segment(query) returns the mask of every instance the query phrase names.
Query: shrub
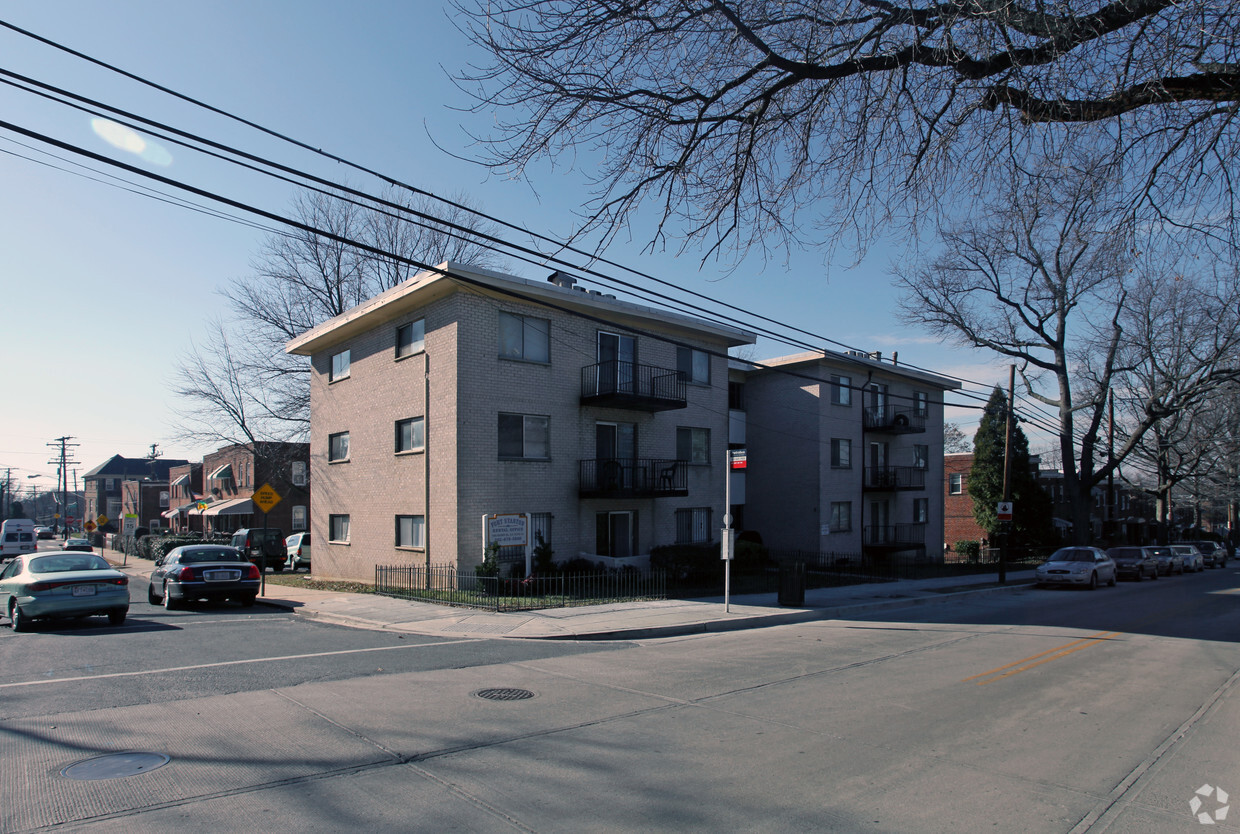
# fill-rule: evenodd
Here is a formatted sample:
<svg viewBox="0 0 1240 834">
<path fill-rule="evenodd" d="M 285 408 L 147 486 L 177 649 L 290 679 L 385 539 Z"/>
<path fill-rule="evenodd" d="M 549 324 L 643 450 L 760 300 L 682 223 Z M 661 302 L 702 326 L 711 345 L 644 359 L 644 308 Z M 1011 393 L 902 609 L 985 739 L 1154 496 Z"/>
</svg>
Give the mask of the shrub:
<svg viewBox="0 0 1240 834">
<path fill-rule="evenodd" d="M 650 565 L 652 570 L 665 572 L 669 578 L 681 580 L 706 579 L 716 577 L 720 559 L 720 543 L 696 543 L 664 545 L 651 548 L 650 555 Z"/>
<path fill-rule="evenodd" d="M 536 533 L 536 539 L 537 543 L 533 550 L 533 569 L 535 574 L 539 576 L 546 576 L 556 573 L 556 566 L 554 560 L 554 551 L 541 533 Z"/>
<path fill-rule="evenodd" d="M 958 541 L 954 546 L 955 551 L 970 562 L 975 562 L 979 560 L 981 551 L 979 542 L 974 540 L 966 540 L 962 541 Z"/>
<path fill-rule="evenodd" d="M 475 576 L 486 578 L 498 577 L 500 570 L 498 559 L 499 545 L 493 543 L 486 550 L 483 562 L 475 566 Z"/>
</svg>

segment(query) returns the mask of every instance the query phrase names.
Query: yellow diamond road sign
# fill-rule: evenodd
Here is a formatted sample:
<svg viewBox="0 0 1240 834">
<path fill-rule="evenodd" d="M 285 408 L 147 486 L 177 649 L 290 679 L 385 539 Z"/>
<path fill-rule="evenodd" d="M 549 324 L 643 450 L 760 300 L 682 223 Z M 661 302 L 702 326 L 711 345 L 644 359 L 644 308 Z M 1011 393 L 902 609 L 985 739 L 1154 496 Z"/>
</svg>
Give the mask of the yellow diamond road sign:
<svg viewBox="0 0 1240 834">
<path fill-rule="evenodd" d="M 101 513 L 96 519 L 96 524 L 101 527 L 107 524 L 108 520 L 109 520 L 107 516 Z"/>
<path fill-rule="evenodd" d="M 257 490 L 252 497 L 253 502 L 264 512 L 269 512 L 271 508 L 281 500 L 281 496 L 268 484 L 265 484 Z"/>
</svg>

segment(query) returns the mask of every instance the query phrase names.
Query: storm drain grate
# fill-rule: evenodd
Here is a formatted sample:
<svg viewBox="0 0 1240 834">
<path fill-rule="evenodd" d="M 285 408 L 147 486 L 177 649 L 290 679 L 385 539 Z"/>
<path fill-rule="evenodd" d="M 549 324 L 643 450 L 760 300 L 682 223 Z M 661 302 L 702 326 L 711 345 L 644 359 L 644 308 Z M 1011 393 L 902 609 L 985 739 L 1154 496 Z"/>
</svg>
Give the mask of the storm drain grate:
<svg viewBox="0 0 1240 834">
<path fill-rule="evenodd" d="M 101 780 L 128 777 L 156 769 L 169 762 L 171 757 L 163 754 L 132 751 L 99 756 L 84 760 L 68 766 L 60 771 L 60 775 L 77 780 Z"/>
<path fill-rule="evenodd" d="M 484 689 L 473 693 L 476 697 L 496 701 L 516 701 L 528 699 L 535 697 L 535 693 L 529 690 L 517 688 L 492 688 L 490 689 Z"/>
</svg>

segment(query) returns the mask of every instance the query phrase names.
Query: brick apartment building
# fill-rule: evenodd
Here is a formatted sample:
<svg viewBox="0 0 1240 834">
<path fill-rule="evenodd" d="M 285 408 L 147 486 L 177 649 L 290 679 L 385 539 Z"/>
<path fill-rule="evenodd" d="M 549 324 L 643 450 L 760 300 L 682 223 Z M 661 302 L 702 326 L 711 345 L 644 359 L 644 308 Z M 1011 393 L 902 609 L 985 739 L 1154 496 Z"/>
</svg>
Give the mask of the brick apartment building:
<svg viewBox="0 0 1240 834">
<path fill-rule="evenodd" d="M 576 280 L 559 272 L 543 283 L 450 262 L 413 278 L 289 341 L 287 352 L 311 357 L 311 470 L 315 501 L 311 516 L 316 576 L 372 581 L 376 564 L 454 564 L 467 569 L 484 558 L 484 517 L 521 513 L 554 550 L 557 562 L 582 557 L 611 566 L 643 563 L 653 545 L 716 539 L 724 503 L 723 454 L 728 438 L 728 348 L 755 342 L 754 334 L 619 300 L 576 285 Z"/>
<path fill-rule="evenodd" d="M 944 470 L 943 493 L 945 529 L 943 544 L 954 552 L 958 542 L 966 541 L 981 542 L 987 538 L 986 533 L 976 521 L 973 510 L 973 500 L 968 491 L 968 482 L 973 460 L 973 452 L 944 454 Z"/>
<path fill-rule="evenodd" d="M 94 520 L 102 516 L 108 520 L 102 527 L 102 532 L 117 532 L 120 528 L 124 499 L 122 484 L 127 481 L 145 482 L 149 485 L 162 485 L 163 489 L 167 490 L 168 474 L 171 468 L 187 464 L 187 459 L 152 458 L 129 459 L 117 454 L 87 472 L 83 477 L 85 500 L 85 520 Z M 137 503 L 139 493 L 134 489 L 134 502 Z"/>
</svg>

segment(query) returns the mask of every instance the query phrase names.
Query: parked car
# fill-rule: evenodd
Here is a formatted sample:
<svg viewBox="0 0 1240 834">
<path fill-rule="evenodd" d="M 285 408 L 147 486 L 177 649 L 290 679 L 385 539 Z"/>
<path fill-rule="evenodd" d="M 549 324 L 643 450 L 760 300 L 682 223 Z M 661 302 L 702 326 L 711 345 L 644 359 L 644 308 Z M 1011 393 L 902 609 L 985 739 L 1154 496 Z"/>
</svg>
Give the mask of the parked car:
<svg viewBox="0 0 1240 834">
<path fill-rule="evenodd" d="M 1157 562 L 1160 574 L 1165 575 L 1177 574 L 1182 575 L 1185 571 L 1184 556 L 1174 552 L 1170 546 L 1146 546 L 1144 549 L 1150 552 Z"/>
<path fill-rule="evenodd" d="M 35 530 L 36 538 L 40 540 L 51 540 L 54 536 L 53 528 L 46 526 L 37 526 L 33 529 Z"/>
<path fill-rule="evenodd" d="M 1061 548 L 1053 553 L 1046 562 L 1036 568 L 1035 572 L 1037 585 L 1065 584 L 1070 585 L 1084 585 L 1093 590 L 1103 583 L 1113 587 L 1116 583 L 1116 565 L 1104 551 L 1094 547 L 1076 546 Z"/>
<path fill-rule="evenodd" d="M 32 620 L 107 615 L 112 625 L 121 625 L 125 621 L 129 605 L 128 576 L 115 569 L 103 558 L 92 553 L 53 551 L 42 553 L 30 553 L 15 557 L 0 574 L 0 605 L 7 614 L 14 631 L 27 631 Z"/>
<path fill-rule="evenodd" d="M 1106 552 L 1115 564 L 1118 578 L 1130 577 L 1139 582 L 1147 576 L 1153 579 L 1157 579 L 1159 575 L 1158 563 L 1153 554 L 1143 547 L 1135 546 L 1110 547 Z"/>
<path fill-rule="evenodd" d="M 267 527 L 265 528 L 242 528 L 234 532 L 230 545 L 244 554 L 262 570 L 269 566 L 277 572 L 283 572 L 287 558 L 284 541 L 285 538 L 281 528 Z"/>
<path fill-rule="evenodd" d="M 261 578 L 258 567 L 249 561 L 241 551 L 226 545 L 194 544 L 174 548 L 166 555 L 156 560 L 148 592 L 148 603 L 172 610 L 187 602 L 202 599 L 218 601 L 233 600 L 245 606 L 253 605 L 259 590 Z"/>
<path fill-rule="evenodd" d="M 63 551 L 78 552 L 93 552 L 93 548 L 89 540 L 82 538 L 68 538 L 63 545 Z"/>
<path fill-rule="evenodd" d="M 1197 548 L 1202 554 L 1204 567 L 1226 567 L 1227 551 L 1225 546 L 1218 542 L 1207 540 L 1184 542 Z"/>
<path fill-rule="evenodd" d="M 311 568 L 311 534 L 307 532 L 299 532 L 292 534 L 285 539 L 285 545 L 287 557 L 287 566 L 291 571 L 301 567 Z"/>
<path fill-rule="evenodd" d="M 1199 572 L 1204 570 L 1204 561 L 1201 552 L 1195 547 L 1189 544 L 1178 543 L 1170 546 L 1173 552 L 1181 555 L 1184 563 L 1184 569 L 1188 572 Z"/>
<path fill-rule="evenodd" d="M 34 553 L 37 549 L 36 536 L 33 521 L 26 519 L 9 519 L 0 524 L 0 560 L 6 559 L 26 553 Z"/>
</svg>

